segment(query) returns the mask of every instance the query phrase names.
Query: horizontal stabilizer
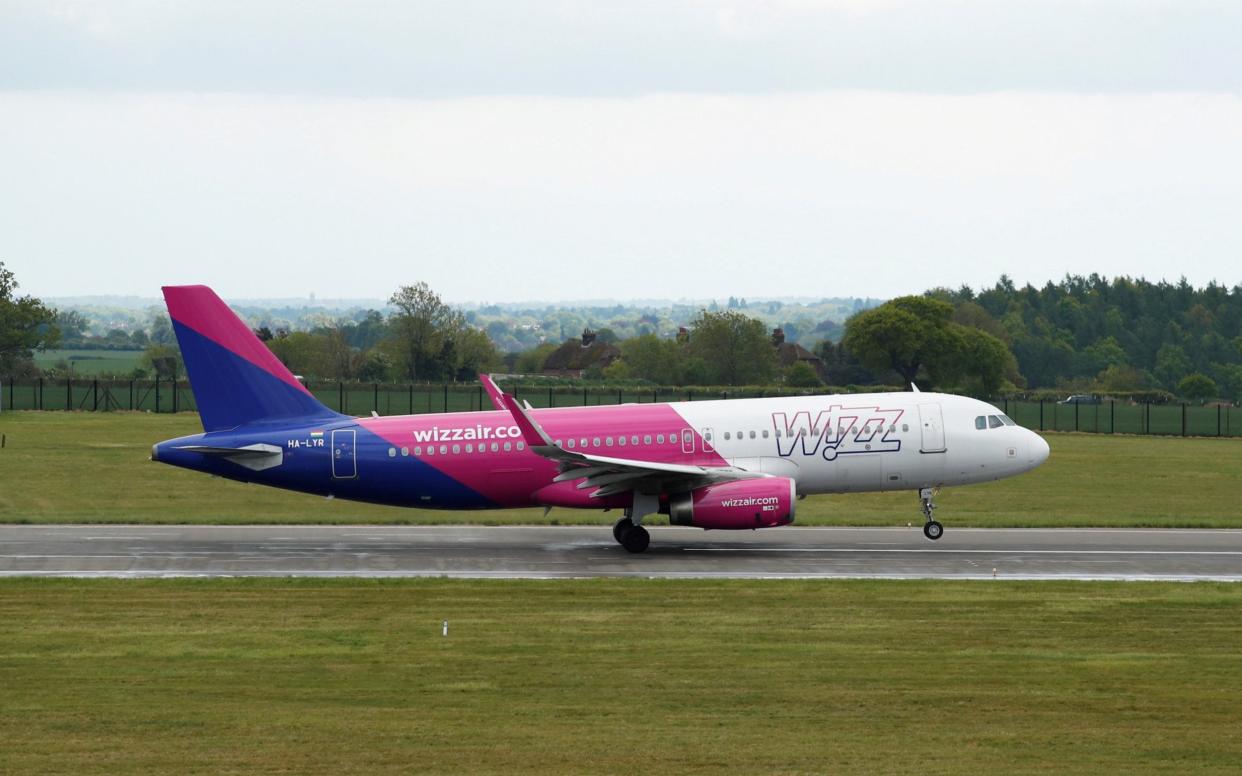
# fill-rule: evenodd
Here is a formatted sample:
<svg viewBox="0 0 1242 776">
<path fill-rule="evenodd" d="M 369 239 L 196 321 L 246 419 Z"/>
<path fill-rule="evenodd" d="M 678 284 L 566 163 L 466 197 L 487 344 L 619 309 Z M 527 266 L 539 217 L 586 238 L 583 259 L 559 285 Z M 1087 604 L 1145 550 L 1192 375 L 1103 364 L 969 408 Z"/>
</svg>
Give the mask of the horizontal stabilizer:
<svg viewBox="0 0 1242 776">
<path fill-rule="evenodd" d="M 176 449 L 224 459 L 252 470 L 258 471 L 279 466 L 283 461 L 283 449 L 274 445 L 262 444 L 255 444 L 242 447 L 226 447 L 199 445 L 178 446 Z"/>
</svg>

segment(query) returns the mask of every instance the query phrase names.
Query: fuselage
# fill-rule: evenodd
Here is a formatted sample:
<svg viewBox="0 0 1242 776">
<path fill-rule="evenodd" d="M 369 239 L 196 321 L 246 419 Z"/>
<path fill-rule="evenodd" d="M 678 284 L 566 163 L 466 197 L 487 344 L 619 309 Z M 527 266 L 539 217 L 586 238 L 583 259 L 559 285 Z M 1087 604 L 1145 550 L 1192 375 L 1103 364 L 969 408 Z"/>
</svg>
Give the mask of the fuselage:
<svg viewBox="0 0 1242 776">
<path fill-rule="evenodd" d="M 1013 423 L 993 406 L 974 399 L 945 394 L 912 392 L 771 398 L 530 410 L 531 417 L 565 450 L 630 461 L 735 468 L 794 480 L 798 495 L 866 491 L 907 490 L 985 482 L 1025 472 L 1045 461 L 1049 449 L 1042 437 Z M 473 509 L 554 506 L 592 508 L 625 507 L 624 496 L 595 499 L 571 482 L 554 483 L 559 464 L 530 450 L 509 411 L 496 411 L 321 420 L 317 422 L 264 422 L 161 442 L 152 450 L 155 460 L 229 478 L 340 498 L 402 506 L 448 509 Z M 192 450 L 246 447 L 271 451 L 261 464 Z"/>
</svg>

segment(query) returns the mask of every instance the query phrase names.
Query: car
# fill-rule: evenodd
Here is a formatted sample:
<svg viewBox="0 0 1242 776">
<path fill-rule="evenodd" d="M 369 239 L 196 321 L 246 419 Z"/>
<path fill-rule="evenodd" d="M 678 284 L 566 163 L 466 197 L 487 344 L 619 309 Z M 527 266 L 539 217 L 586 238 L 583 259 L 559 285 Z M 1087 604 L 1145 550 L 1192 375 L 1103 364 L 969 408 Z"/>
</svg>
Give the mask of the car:
<svg viewBox="0 0 1242 776">
<path fill-rule="evenodd" d="M 1076 394 L 1069 396 L 1065 399 L 1058 402 L 1058 404 L 1101 404 L 1100 396 L 1084 394 Z"/>
</svg>

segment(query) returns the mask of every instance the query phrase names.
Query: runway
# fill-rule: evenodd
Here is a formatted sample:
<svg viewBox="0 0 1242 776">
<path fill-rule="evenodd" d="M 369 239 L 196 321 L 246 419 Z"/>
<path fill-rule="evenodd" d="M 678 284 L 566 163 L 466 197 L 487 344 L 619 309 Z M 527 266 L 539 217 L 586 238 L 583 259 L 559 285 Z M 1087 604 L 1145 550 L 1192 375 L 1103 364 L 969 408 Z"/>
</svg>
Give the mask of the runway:
<svg viewBox="0 0 1242 776">
<path fill-rule="evenodd" d="M 918 528 L 782 528 L 751 532 L 711 532 L 679 527 L 653 527 L 651 549 L 634 556 L 613 543 L 609 527 L 180 526 L 0 525 L 0 576 L 138 577 L 259 576 L 529 578 L 538 579 L 609 577 L 670 578 L 834 578 L 1168 580 L 1242 581 L 1242 530 L 1016 529 L 948 529 L 939 542 L 926 541 Z"/>
</svg>

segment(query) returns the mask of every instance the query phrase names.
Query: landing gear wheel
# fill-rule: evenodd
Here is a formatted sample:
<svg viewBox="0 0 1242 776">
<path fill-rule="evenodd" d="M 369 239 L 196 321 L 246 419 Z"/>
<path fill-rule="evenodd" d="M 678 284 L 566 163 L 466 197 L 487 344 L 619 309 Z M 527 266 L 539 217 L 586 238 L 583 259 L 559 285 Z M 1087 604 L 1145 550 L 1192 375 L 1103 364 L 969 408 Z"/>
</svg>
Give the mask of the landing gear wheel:
<svg viewBox="0 0 1242 776">
<path fill-rule="evenodd" d="M 923 530 L 926 538 L 933 541 L 939 539 L 943 533 L 943 526 L 938 522 L 934 520 L 930 520 L 925 523 Z"/>
<path fill-rule="evenodd" d="M 623 537 L 626 532 L 634 526 L 631 518 L 627 516 L 618 520 L 613 526 L 612 531 L 615 540 L 619 543 L 623 543 Z"/>
<path fill-rule="evenodd" d="M 649 547 L 650 537 L 648 531 L 641 526 L 634 526 L 623 533 L 620 540 L 623 547 L 628 551 L 632 553 L 640 553 L 645 551 Z"/>
<path fill-rule="evenodd" d="M 938 507 L 934 502 L 934 497 L 938 489 L 928 488 L 922 488 L 919 493 L 922 504 L 922 511 L 925 517 L 925 523 L 923 531 L 926 538 L 934 541 L 939 539 L 943 534 L 943 526 L 934 519 L 934 510 Z"/>
</svg>

